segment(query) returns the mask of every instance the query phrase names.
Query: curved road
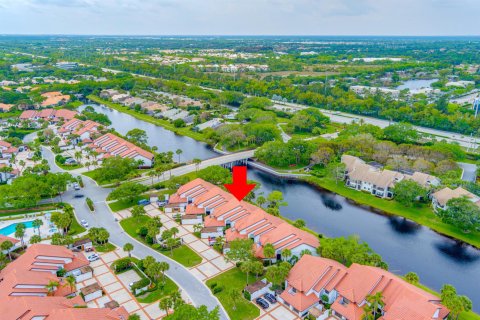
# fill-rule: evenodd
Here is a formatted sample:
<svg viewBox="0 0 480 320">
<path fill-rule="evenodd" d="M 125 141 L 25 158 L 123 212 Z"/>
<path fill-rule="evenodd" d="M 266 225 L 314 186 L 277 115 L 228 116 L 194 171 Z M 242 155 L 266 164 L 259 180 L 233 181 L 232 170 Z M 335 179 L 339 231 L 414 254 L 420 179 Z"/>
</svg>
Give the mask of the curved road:
<svg viewBox="0 0 480 320">
<path fill-rule="evenodd" d="M 81 192 L 87 197 L 91 198 L 95 205 L 95 213 L 92 214 L 87 207 L 84 198 L 77 199 L 73 197 L 73 190 L 68 190 L 62 195 L 63 200 L 71 204 L 74 208 L 77 219 L 85 219 L 91 227 L 103 227 L 107 229 L 110 234 L 110 242 L 121 248 L 127 242 L 135 244 L 132 252 L 135 256 L 141 259 L 149 255 L 153 256 L 156 260 L 170 263 L 170 269 L 165 273 L 184 290 L 196 306 L 205 305 L 211 310 L 217 306 L 220 306 L 220 311 L 221 319 L 229 319 L 225 311 L 219 302 L 211 293 L 205 284 L 199 280 L 185 268 L 183 266 L 143 244 L 130 237 L 115 220 L 105 200 L 112 189 L 99 187 L 93 180 L 83 175 L 84 187 Z M 43 156 L 48 162 L 52 172 L 67 172 L 56 165 L 54 159 L 54 154 L 48 148 L 42 147 Z M 76 177 L 78 174 L 71 173 Z"/>
</svg>

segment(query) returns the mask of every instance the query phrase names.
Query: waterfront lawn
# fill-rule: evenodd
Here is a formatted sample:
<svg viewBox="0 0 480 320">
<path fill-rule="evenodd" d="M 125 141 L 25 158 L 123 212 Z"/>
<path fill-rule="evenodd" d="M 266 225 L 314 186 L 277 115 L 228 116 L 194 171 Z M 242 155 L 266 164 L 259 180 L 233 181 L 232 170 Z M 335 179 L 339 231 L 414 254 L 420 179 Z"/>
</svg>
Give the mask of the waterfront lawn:
<svg viewBox="0 0 480 320">
<path fill-rule="evenodd" d="M 180 128 L 176 128 L 173 124 L 166 120 L 158 119 L 146 114 L 138 112 L 133 109 L 111 102 L 107 100 L 104 100 L 97 96 L 93 95 L 89 95 L 87 98 L 97 103 L 105 105 L 111 108 L 116 110 L 130 115 L 136 118 L 156 125 L 161 126 L 168 130 L 172 131 L 177 134 L 190 137 L 198 141 L 206 142 L 206 139 L 202 133 L 193 131 L 188 127 Z"/>
<path fill-rule="evenodd" d="M 311 176 L 304 178 L 304 180 L 318 186 L 336 193 L 345 197 L 353 200 L 359 204 L 369 206 L 383 211 L 389 214 L 401 216 L 428 227 L 444 235 L 461 240 L 474 246 L 480 247 L 480 232 L 475 232 L 465 233 L 460 229 L 448 224 L 442 222 L 435 214 L 430 206 L 426 204 L 421 206 L 408 208 L 394 200 L 387 200 L 379 198 L 367 193 L 357 191 L 346 187 L 342 181 L 338 181 L 338 185 L 333 179 L 325 178 L 319 178 Z"/>
<path fill-rule="evenodd" d="M 166 249 L 158 250 L 157 251 L 188 268 L 192 267 L 198 264 L 202 261 L 202 258 L 195 252 L 186 245 L 182 245 L 178 247 L 173 249 L 173 254 L 172 256 L 171 251 Z M 143 243 L 150 246 L 150 245 L 145 242 L 143 238 L 136 234 L 136 230 L 147 223 L 147 222 L 152 219 L 148 216 L 143 216 L 137 219 L 132 217 L 121 220 L 120 224 L 122 227 L 130 236 Z"/>
<path fill-rule="evenodd" d="M 233 289 L 242 292 L 246 284 L 246 273 L 241 272 L 239 268 L 233 268 L 207 281 L 206 284 L 210 288 L 213 283 L 216 283 L 216 287 L 221 287 L 224 289 L 215 295 L 219 300 L 225 309 L 231 319 L 248 320 L 257 318 L 260 314 L 260 310 L 251 302 L 245 299 L 242 294 L 236 303 L 236 308 L 234 311 L 232 302 L 228 295 L 228 290 Z M 255 277 L 251 276 L 249 278 L 251 284 L 256 281 Z"/>
</svg>

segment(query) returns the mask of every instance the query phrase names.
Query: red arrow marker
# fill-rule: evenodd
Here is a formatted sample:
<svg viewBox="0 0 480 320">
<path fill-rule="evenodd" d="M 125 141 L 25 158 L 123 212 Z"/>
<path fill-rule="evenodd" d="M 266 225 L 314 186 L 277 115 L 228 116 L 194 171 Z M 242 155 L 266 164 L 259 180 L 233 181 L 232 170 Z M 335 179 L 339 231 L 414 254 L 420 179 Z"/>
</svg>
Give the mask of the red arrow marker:
<svg viewBox="0 0 480 320">
<path fill-rule="evenodd" d="M 230 192 L 233 195 L 240 201 L 255 187 L 255 184 L 247 184 L 247 166 L 233 166 L 233 184 L 223 184 Z"/>
</svg>

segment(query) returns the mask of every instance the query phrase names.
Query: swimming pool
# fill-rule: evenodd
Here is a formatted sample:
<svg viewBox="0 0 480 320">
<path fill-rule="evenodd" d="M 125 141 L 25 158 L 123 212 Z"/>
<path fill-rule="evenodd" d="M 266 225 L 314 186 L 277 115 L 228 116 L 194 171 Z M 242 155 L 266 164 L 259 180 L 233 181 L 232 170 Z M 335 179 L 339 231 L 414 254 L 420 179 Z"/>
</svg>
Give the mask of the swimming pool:
<svg viewBox="0 0 480 320">
<path fill-rule="evenodd" d="M 26 227 L 27 228 L 33 228 L 33 221 L 26 221 L 24 222 L 14 223 L 0 229 L 0 235 L 3 235 L 8 236 L 15 233 L 15 229 L 17 224 L 23 223 Z"/>
</svg>

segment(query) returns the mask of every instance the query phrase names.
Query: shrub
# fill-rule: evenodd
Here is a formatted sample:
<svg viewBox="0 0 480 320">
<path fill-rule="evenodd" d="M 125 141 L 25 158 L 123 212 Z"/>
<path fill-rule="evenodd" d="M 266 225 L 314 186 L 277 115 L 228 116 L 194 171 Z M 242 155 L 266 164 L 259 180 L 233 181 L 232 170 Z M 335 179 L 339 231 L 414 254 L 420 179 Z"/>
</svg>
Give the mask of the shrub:
<svg viewBox="0 0 480 320">
<path fill-rule="evenodd" d="M 251 299 L 251 294 L 247 291 L 245 290 L 244 289 L 243 294 L 246 300 L 247 299 L 249 302 Z"/>
<path fill-rule="evenodd" d="M 56 155 L 55 157 L 55 161 L 62 165 L 65 164 L 66 158 L 61 155 Z"/>
<path fill-rule="evenodd" d="M 131 262 L 131 258 L 127 257 L 116 260 L 112 263 L 111 268 L 115 270 L 115 273 L 118 273 L 132 268 Z"/>
<path fill-rule="evenodd" d="M 213 288 L 213 294 L 217 294 L 223 291 L 223 287 L 221 286 L 215 286 L 217 287 Z"/>
<path fill-rule="evenodd" d="M 56 272 L 57 277 L 58 276 L 59 277 L 63 277 L 65 275 L 66 271 L 66 270 L 62 268 L 60 269 Z"/>
<path fill-rule="evenodd" d="M 162 245 L 157 243 L 156 243 L 151 246 L 154 250 L 160 250 L 162 249 Z"/>
<path fill-rule="evenodd" d="M 145 287 L 149 285 L 150 284 L 150 280 L 146 278 L 143 278 L 132 284 L 131 289 L 134 293 L 136 289 L 140 289 Z"/>
<path fill-rule="evenodd" d="M 210 284 L 210 288 L 213 289 L 218 285 L 216 284 L 218 283 L 214 282 Z"/>
<path fill-rule="evenodd" d="M 144 237 L 148 234 L 148 228 L 144 226 L 141 227 L 136 230 L 136 232 L 139 236 Z"/>
</svg>

